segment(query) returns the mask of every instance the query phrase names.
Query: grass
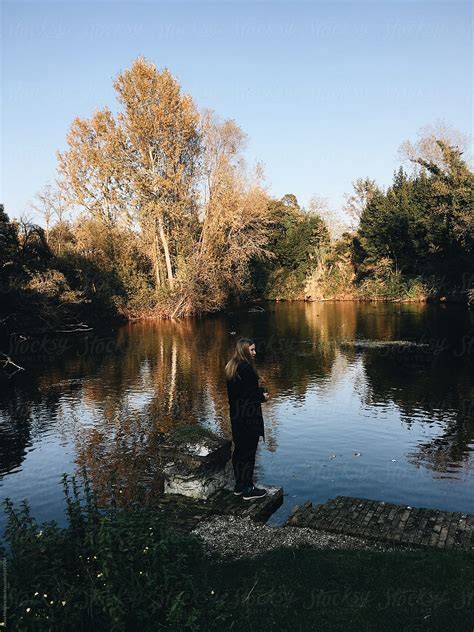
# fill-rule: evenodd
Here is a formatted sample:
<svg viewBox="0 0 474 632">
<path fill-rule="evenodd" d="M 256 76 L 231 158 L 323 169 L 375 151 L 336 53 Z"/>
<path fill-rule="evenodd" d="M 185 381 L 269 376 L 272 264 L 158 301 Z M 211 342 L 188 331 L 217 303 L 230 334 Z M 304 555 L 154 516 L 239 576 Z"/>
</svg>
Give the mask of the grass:
<svg viewBox="0 0 474 632">
<path fill-rule="evenodd" d="M 474 625 L 474 555 L 470 553 L 432 551 L 402 552 L 332 551 L 302 547 L 297 549 L 283 549 L 274 551 L 258 559 L 240 560 L 215 566 L 214 575 L 215 585 L 219 587 L 215 595 L 216 600 L 226 602 L 232 629 L 264 632 L 277 629 L 298 632 L 314 631 L 375 632 L 411 630 L 432 632 L 450 630 L 472 632 Z"/>
<path fill-rule="evenodd" d="M 474 626 L 474 553 L 429 550 L 388 552 L 319 550 L 308 547 L 275 550 L 258 558 L 222 562 L 218 558 L 206 556 L 200 540 L 196 536 L 172 530 L 165 517 L 150 509 L 120 509 L 100 510 L 86 478 L 83 488 L 73 476 L 70 481 L 65 475 L 64 485 L 68 526 L 62 530 L 54 523 L 36 524 L 25 502 L 17 509 L 7 500 L 4 507 L 10 517 L 4 539 L 8 549 L 0 553 L 7 561 L 7 611 L 10 628 L 16 630 L 134 630 L 221 631 L 245 629 L 249 632 L 285 631 L 376 632 L 407 630 L 432 632 L 448 630 L 471 632 Z M 0 592 L 3 596 L 3 572 L 0 578 Z"/>
</svg>

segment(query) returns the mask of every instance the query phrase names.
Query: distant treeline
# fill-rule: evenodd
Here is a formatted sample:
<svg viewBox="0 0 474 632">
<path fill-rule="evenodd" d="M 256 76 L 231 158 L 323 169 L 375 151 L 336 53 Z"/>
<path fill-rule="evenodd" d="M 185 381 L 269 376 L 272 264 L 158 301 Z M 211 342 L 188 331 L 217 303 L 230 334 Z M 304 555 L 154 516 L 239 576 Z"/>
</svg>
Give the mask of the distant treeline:
<svg viewBox="0 0 474 632">
<path fill-rule="evenodd" d="M 356 180 L 347 207 L 356 221 L 352 228 L 334 233 L 330 215 L 322 208 L 303 209 L 291 193 L 276 201 L 266 191 L 260 164 L 249 172 L 242 157 L 246 136 L 233 120 L 221 121 L 210 109 L 198 113 L 191 96 L 183 94 L 179 84 L 167 69 L 160 71 L 140 57 L 113 82 L 121 109 L 115 116 L 108 107 L 95 111 L 90 119 L 74 119 L 67 137 L 68 148 L 58 155 L 58 177 L 54 186 L 47 185 L 37 196 L 36 209 L 43 214 L 44 228 L 25 219 L 10 221 L 2 208 L 0 212 L 0 289 L 2 293 L 1 319 L 5 329 L 12 320 L 34 323 L 34 329 L 51 329 L 121 316 L 128 318 L 148 316 L 175 317 L 221 310 L 237 299 L 327 299 L 400 300 L 453 299 L 472 302 L 474 290 L 474 251 L 473 174 L 457 146 L 439 138 L 432 138 L 431 152 L 422 151 L 411 159 L 416 170 L 410 175 L 400 167 L 387 191 L 381 190 L 372 179 Z"/>
</svg>

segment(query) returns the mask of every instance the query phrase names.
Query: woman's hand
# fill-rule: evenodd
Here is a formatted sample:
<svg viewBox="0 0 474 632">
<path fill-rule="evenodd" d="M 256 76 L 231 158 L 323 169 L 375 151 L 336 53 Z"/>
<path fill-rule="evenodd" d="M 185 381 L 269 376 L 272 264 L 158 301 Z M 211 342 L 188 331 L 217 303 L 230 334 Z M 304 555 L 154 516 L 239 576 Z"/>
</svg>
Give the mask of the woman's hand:
<svg viewBox="0 0 474 632">
<path fill-rule="evenodd" d="M 269 397 L 269 393 L 265 391 L 263 394 L 263 395 L 265 399 L 265 401 L 268 401 Z"/>
</svg>

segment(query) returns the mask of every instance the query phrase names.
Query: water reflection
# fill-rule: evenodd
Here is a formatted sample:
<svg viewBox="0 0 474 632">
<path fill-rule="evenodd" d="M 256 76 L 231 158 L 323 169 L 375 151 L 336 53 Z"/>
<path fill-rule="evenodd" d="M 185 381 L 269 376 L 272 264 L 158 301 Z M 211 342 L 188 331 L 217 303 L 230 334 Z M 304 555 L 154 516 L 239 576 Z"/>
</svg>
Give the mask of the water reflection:
<svg viewBox="0 0 474 632">
<path fill-rule="evenodd" d="M 42 445 L 47 435 L 57 437 L 73 451 L 77 466 L 87 464 L 105 495 L 114 487 L 128 501 L 136 497 L 148 503 L 147 489 L 159 494 L 160 486 L 155 448 L 156 436 L 182 423 L 200 423 L 230 438 L 224 368 L 238 336 L 249 336 L 256 340 L 259 371 L 272 399 L 265 405 L 266 437 L 265 454 L 291 463 L 303 453 L 308 442 L 331 446 L 344 445 L 348 433 L 369 443 L 374 454 L 384 451 L 387 440 L 398 442 L 405 455 L 404 465 L 407 488 L 410 484 L 411 466 L 431 474 L 430 499 L 437 496 L 436 477 L 448 475 L 452 480 L 471 478 L 474 434 L 473 344 L 473 312 L 461 307 L 445 308 L 416 304 L 398 305 L 342 303 L 316 303 L 268 304 L 264 313 L 251 313 L 244 309 L 217 316 L 177 321 L 132 323 L 106 335 L 93 334 L 79 339 L 45 340 L 33 347 L 31 341 L 17 344 L 15 357 L 27 370 L 4 383 L 0 396 L 0 473 L 11 496 L 18 470 L 28 467 L 28 452 Z M 359 340 L 416 341 L 421 346 L 361 348 L 346 342 Z M 376 490 L 379 464 L 374 459 L 364 472 Z M 297 436 L 291 433 L 294 414 L 301 424 Z M 278 483 L 291 490 L 292 482 L 283 476 Z M 367 427 L 367 409 L 376 424 Z M 51 485 L 56 484 L 56 471 L 51 467 Z"/>
<path fill-rule="evenodd" d="M 87 473 L 87 477 L 92 482 L 99 506 L 113 505 L 122 507 L 137 504 L 141 506 L 150 506 L 163 491 L 163 481 L 161 461 L 156 448 L 158 443 L 159 433 L 151 420 L 139 414 L 122 411 L 120 416 L 108 420 L 107 428 L 95 428 L 79 431 L 76 436 L 76 463 L 81 474 Z"/>
</svg>

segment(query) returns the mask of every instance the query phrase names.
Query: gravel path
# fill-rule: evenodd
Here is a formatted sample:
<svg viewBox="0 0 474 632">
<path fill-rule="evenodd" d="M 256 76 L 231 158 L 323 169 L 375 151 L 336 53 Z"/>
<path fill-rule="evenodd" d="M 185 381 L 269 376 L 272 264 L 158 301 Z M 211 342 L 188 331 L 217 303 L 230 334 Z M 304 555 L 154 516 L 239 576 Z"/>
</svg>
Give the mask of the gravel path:
<svg viewBox="0 0 474 632">
<path fill-rule="evenodd" d="M 256 557 L 279 547 L 297 547 L 303 545 L 308 545 L 320 549 L 333 549 L 385 551 L 414 550 L 406 546 L 402 547 L 345 535 L 329 533 L 308 528 L 294 527 L 270 527 L 264 524 L 257 523 L 248 518 L 243 518 L 232 516 L 215 516 L 210 519 L 202 522 L 191 532 L 201 538 L 205 549 L 208 553 L 215 554 L 224 559 L 238 559 L 248 557 Z"/>
</svg>

